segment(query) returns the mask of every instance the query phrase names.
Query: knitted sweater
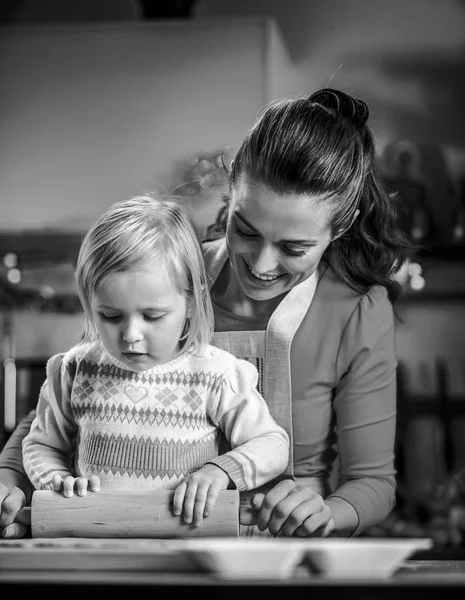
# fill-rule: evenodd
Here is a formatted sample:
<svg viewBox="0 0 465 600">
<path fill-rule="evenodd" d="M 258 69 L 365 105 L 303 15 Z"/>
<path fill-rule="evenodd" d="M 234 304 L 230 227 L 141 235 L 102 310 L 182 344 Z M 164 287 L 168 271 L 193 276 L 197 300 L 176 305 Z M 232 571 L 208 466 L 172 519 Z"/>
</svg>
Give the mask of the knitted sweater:
<svg viewBox="0 0 465 600">
<path fill-rule="evenodd" d="M 253 489 L 278 476 L 286 467 L 289 455 L 289 439 L 286 433 L 272 418 L 265 402 L 257 390 L 257 371 L 250 363 L 236 358 L 228 352 L 209 346 L 199 353 L 185 352 L 168 363 L 156 366 L 141 373 L 132 371 L 108 354 L 99 342 L 78 346 L 67 352 L 55 355 L 48 361 L 46 378 L 41 391 L 36 414 L 29 434 L 23 439 L 23 463 L 27 474 L 37 489 L 48 489 L 55 474 L 88 477 L 98 474 L 103 489 L 173 489 L 187 475 L 197 470 L 206 463 L 216 464 L 228 474 L 239 491 Z M 232 450 L 219 456 L 221 431 L 229 443 Z"/>
</svg>

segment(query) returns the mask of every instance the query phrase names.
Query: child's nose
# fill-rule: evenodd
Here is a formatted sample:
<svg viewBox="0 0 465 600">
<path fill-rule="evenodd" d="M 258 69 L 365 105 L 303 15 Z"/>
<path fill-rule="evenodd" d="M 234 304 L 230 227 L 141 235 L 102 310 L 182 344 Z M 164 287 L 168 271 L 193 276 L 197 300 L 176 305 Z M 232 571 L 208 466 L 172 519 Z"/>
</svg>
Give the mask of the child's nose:
<svg viewBox="0 0 465 600">
<path fill-rule="evenodd" d="M 143 334 L 141 329 L 136 322 L 130 321 L 124 329 L 122 336 L 123 340 L 128 343 L 134 343 L 143 339 Z"/>
</svg>

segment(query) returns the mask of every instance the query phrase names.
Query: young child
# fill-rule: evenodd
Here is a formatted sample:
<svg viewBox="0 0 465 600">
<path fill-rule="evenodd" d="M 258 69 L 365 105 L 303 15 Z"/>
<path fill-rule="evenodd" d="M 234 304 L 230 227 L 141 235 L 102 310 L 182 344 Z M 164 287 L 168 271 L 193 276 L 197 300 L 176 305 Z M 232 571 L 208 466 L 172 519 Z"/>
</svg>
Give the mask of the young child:
<svg viewBox="0 0 465 600">
<path fill-rule="evenodd" d="M 74 347 L 49 359 L 35 417 L 29 433 L 23 441 L 23 462 L 26 472 L 36 489 L 53 489 L 67 496 L 105 489 L 174 489 L 173 512 L 196 526 L 210 513 L 220 491 L 232 487 L 241 491 L 255 489 L 280 475 L 287 467 L 289 456 L 289 437 L 273 419 L 264 400 L 257 390 L 258 373 L 253 365 L 209 344 L 213 329 L 213 313 L 201 246 L 191 218 L 178 201 L 146 194 L 113 205 L 93 225 L 83 240 L 76 268 L 77 287 L 87 323 L 82 341 Z M 222 434 L 229 443 L 230 451 L 219 455 Z"/>
</svg>

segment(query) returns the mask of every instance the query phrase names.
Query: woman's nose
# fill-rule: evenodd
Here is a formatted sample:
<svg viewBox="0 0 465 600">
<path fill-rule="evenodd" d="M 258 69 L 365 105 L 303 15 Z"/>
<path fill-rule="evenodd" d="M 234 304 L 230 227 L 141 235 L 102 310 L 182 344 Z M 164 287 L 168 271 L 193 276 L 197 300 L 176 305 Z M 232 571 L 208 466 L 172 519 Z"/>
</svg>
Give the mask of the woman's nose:
<svg viewBox="0 0 465 600">
<path fill-rule="evenodd" d="M 279 263 L 279 260 L 276 249 L 269 245 L 262 245 L 257 251 L 251 258 L 251 265 L 255 272 L 261 275 L 275 271 Z"/>
<path fill-rule="evenodd" d="M 136 321 L 129 321 L 123 330 L 122 337 L 125 342 L 130 343 L 134 343 L 143 340 L 143 333 L 141 328 Z"/>
</svg>

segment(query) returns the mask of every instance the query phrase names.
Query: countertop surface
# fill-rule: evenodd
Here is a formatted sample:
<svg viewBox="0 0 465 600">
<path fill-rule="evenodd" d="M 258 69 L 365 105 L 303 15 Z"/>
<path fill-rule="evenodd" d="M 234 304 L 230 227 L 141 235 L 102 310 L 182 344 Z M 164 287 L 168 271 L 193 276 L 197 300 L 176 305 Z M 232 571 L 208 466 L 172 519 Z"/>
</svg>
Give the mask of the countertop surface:
<svg viewBox="0 0 465 600">
<path fill-rule="evenodd" d="M 93 590 L 101 594 L 104 589 L 113 590 L 115 585 L 120 589 L 135 587 L 135 592 L 157 588 L 202 588 L 207 597 L 215 597 L 215 590 L 222 589 L 221 599 L 227 599 L 229 594 L 237 600 L 239 588 L 241 600 L 251 591 L 290 588 L 294 600 L 302 593 L 308 595 L 310 587 L 313 600 L 327 593 L 328 588 L 343 588 L 359 600 L 367 598 L 404 600 L 412 600 L 412 596 L 424 598 L 439 598 L 447 588 L 447 600 L 457 597 L 465 598 L 465 550 L 455 554 L 431 558 L 427 552 L 419 553 L 402 562 L 399 568 L 389 577 L 381 578 L 371 576 L 367 567 L 367 577 L 336 578 L 314 573 L 304 565 L 297 566 L 290 578 L 266 580 L 226 580 L 202 568 L 181 552 L 175 551 L 169 541 L 161 540 L 123 542 L 111 540 L 93 542 L 79 540 L 0 540 L 0 590 L 16 593 L 26 588 L 60 594 L 67 594 L 70 588 L 77 589 L 88 598 Z"/>
</svg>

